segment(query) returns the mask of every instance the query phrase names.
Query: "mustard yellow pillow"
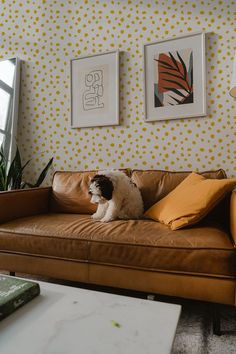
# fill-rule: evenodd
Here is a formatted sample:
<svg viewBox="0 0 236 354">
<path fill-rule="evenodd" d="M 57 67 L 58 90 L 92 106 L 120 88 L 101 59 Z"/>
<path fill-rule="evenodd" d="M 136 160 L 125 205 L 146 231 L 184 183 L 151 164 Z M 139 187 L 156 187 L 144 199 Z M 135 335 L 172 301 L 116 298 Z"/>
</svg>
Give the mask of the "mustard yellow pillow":
<svg viewBox="0 0 236 354">
<path fill-rule="evenodd" d="M 179 229 L 196 223 L 204 217 L 226 194 L 236 186 L 236 178 L 232 179 L 207 179 L 201 175 L 197 174 L 193 172 L 186 178 L 171 192 L 165 197 L 156 203 L 144 213 L 145 216 L 154 220 L 158 221 L 167 225 L 173 230 Z"/>
</svg>

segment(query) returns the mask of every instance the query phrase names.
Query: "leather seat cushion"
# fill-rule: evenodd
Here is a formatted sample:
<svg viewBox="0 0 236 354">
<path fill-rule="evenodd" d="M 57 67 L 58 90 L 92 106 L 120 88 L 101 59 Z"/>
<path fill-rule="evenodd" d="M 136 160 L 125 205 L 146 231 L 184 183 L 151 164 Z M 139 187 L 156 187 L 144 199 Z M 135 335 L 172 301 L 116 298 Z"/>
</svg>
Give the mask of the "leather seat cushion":
<svg viewBox="0 0 236 354">
<path fill-rule="evenodd" d="M 212 276 L 236 276 L 236 263 L 235 250 L 227 233 L 216 224 L 206 225 L 202 224 L 191 228 L 172 231 L 166 226 L 151 220 L 131 220 L 127 221 L 119 220 L 104 224 L 103 222 L 93 221 L 89 215 L 61 214 L 56 213 L 33 216 L 19 219 L 0 225 L 0 252 L 8 252 L 66 259 L 134 268 L 179 273 L 204 274 Z"/>
</svg>

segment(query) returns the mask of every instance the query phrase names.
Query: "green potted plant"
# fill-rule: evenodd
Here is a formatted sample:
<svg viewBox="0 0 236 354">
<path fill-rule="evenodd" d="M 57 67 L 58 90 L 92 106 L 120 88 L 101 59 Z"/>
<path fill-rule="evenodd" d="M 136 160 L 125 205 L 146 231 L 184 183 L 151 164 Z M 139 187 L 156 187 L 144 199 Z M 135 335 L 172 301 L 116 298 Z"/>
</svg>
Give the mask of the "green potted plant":
<svg viewBox="0 0 236 354">
<path fill-rule="evenodd" d="M 38 187 L 42 184 L 53 161 L 52 157 L 40 174 L 35 184 L 33 184 L 23 180 L 23 172 L 26 166 L 30 163 L 31 159 L 26 162 L 23 166 L 22 163 L 20 153 L 18 147 L 17 147 L 15 156 L 9 166 L 7 159 L 4 155 L 3 148 L 1 145 L 0 152 L 0 191 L 3 191 L 17 189 L 23 189 L 27 187 L 31 188 Z"/>
</svg>

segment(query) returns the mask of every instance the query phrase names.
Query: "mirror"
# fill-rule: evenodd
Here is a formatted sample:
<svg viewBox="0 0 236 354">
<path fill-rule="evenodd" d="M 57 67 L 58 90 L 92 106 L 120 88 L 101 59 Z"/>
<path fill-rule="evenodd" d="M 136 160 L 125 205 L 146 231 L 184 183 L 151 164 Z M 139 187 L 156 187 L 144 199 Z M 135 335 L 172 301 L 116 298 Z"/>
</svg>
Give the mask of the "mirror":
<svg viewBox="0 0 236 354">
<path fill-rule="evenodd" d="M 15 149 L 15 144 L 17 131 L 18 111 L 19 101 L 20 79 L 20 60 L 17 58 L 11 58 L 11 59 L 0 60 L 0 146 L 3 144 L 4 153 L 10 162 Z"/>
</svg>

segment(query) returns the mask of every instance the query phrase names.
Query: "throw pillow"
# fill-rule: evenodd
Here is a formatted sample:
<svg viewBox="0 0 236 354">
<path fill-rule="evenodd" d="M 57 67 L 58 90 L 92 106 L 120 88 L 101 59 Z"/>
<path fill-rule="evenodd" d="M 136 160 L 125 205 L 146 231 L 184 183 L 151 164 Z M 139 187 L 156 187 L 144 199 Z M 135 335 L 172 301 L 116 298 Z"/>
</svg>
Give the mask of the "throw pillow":
<svg viewBox="0 0 236 354">
<path fill-rule="evenodd" d="M 197 174 L 193 172 L 186 178 L 171 192 L 165 197 L 156 203 L 143 214 L 147 217 L 165 224 L 169 226 L 173 230 L 179 229 L 196 223 L 206 216 L 209 211 L 213 209 L 220 200 L 231 190 L 236 186 L 236 179 L 207 179 L 201 175 Z"/>
</svg>

